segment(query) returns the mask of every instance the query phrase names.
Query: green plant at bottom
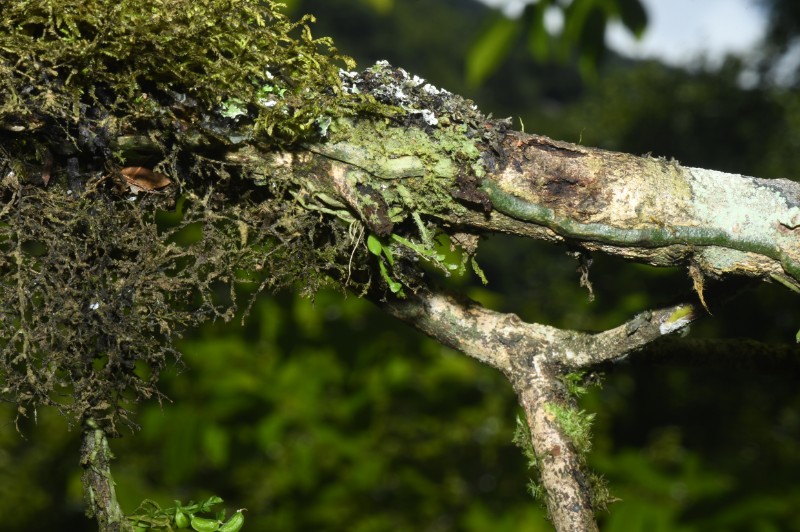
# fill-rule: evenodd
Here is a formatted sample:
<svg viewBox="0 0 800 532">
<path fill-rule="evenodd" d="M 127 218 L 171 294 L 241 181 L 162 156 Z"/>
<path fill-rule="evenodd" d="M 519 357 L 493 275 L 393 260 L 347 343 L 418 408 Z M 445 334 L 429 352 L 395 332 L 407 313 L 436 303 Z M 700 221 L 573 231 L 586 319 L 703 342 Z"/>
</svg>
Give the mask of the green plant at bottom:
<svg viewBox="0 0 800 532">
<path fill-rule="evenodd" d="M 217 496 L 212 496 L 207 499 L 197 503 L 190 501 L 187 505 L 183 505 L 179 500 L 175 500 L 175 507 L 161 508 L 155 501 L 147 499 L 142 502 L 134 513 L 126 518 L 135 531 L 144 530 L 158 530 L 167 531 L 187 529 L 191 528 L 197 532 L 238 532 L 242 529 L 244 522 L 244 509 L 237 510 L 229 519 L 225 520 L 226 511 L 222 509 L 214 513 L 212 507 L 223 502 L 223 499 Z M 212 515 L 207 517 L 200 514 Z"/>
</svg>

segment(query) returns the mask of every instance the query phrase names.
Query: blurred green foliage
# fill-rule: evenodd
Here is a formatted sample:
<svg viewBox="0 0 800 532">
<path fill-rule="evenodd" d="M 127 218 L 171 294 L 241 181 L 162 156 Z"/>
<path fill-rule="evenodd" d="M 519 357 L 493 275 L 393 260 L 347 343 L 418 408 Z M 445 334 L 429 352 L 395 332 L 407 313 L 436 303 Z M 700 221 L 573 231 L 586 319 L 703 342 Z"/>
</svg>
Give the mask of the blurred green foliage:
<svg viewBox="0 0 800 532">
<path fill-rule="evenodd" d="M 642 36 L 647 23 L 647 16 L 640 0 L 574 0 L 570 2 L 555 0 L 540 0 L 527 4 L 519 17 L 511 18 L 498 14 L 487 21 L 483 30 L 471 47 L 466 57 L 466 79 L 471 86 L 481 85 L 509 57 L 511 48 L 522 43 L 536 61 L 558 60 L 562 62 L 573 60 L 585 79 L 595 79 L 598 63 L 606 56 L 605 34 L 609 23 L 619 22 L 637 38 Z M 560 24 L 547 24 L 548 18 L 560 21 Z"/>
<path fill-rule="evenodd" d="M 370 305 L 351 296 L 321 292 L 314 302 L 285 295 L 260 297 L 246 322 L 214 323 L 183 339 L 184 365 L 167 372 L 161 387 L 172 402 L 142 405 L 136 415 L 143 429 L 111 443 L 118 457 L 114 470 L 124 509 L 131 510 L 146 496 L 164 503 L 220 494 L 229 508 L 248 507 L 248 530 L 549 530 L 543 511 L 526 493 L 526 459 L 512 443 L 517 409 L 513 393 L 503 377 L 377 313 Z M 677 158 L 681 163 L 768 177 L 799 175 L 800 96 L 790 90 L 760 82 L 743 88 L 740 80 L 747 67 L 733 58 L 717 69 L 674 69 L 655 63 L 636 64 L 612 56 L 588 88 L 575 67 L 537 63 L 524 46 L 512 46 L 504 63 L 479 87 L 466 85 L 463 73 L 466 54 L 494 13 L 467 0 L 385 2 L 380 10 L 375 2 L 348 0 L 296 0 L 292 9 L 317 14 L 316 35 L 332 35 L 341 51 L 356 58 L 361 66 L 384 58 L 441 86 L 474 98 L 483 110 L 522 118 L 528 131 L 612 149 Z M 601 518 L 603 531 L 799 531 L 800 395 L 797 390 L 798 365 L 754 372 L 723 360 L 713 367 L 697 366 L 677 353 L 670 363 L 654 361 L 642 352 L 604 369 L 603 383 L 583 397 L 580 408 L 596 414 L 590 464 L 609 481 L 611 493 L 620 499 Z M 691 282 L 683 271 L 626 264 L 617 259 L 595 255 L 591 273 L 596 299 L 590 302 L 568 249 L 497 236 L 482 242 L 478 257 L 490 281 L 488 289 L 465 277 L 446 280 L 492 308 L 515 312 L 527 320 L 595 331 L 619 324 L 641 310 L 691 297 Z M 0 429 L 0 515 L 7 530 L 92 530 L 94 525 L 83 517 L 77 466 L 77 431 L 65 432 L 65 421 L 45 410 L 14 428 L 13 408 L 3 408 Z M 800 319 L 796 297 L 781 287 L 766 285 L 748 289 L 693 327 L 690 338 L 748 337 L 767 342 L 790 343 Z"/>
<path fill-rule="evenodd" d="M 288 297 L 260 299 L 243 329 L 237 325 L 211 325 L 183 343 L 185 368 L 177 368 L 163 380 L 163 389 L 173 403 L 145 405 L 140 411 L 141 432 L 112 443 L 119 458 L 114 468 L 123 507 L 131 511 L 145 496 L 167 504 L 174 498 L 201 498 L 212 492 L 223 496 L 228 507 L 248 507 L 248 526 L 253 530 L 347 529 L 352 530 L 411 530 L 437 523 L 439 529 L 483 530 L 488 523 L 507 523 L 500 531 L 541 528 L 542 512 L 525 494 L 526 475 L 523 457 L 510 441 L 514 420 L 514 396 L 503 377 L 377 313 L 366 302 L 323 291 L 314 302 Z M 19 472 L 47 468 L 60 455 L 71 492 L 38 485 L 26 506 L 39 506 L 26 513 L 19 511 L 20 498 L 6 497 L 0 504 L 0 512 L 10 520 L 11 529 L 26 530 L 36 521 L 43 531 L 65 523 L 65 516 L 47 509 L 72 510 L 71 530 L 91 530 L 94 525 L 82 517 L 77 472 L 74 468 L 77 440 L 62 441 L 63 421 L 43 413 L 40 425 L 26 424 L 23 432 L 36 443 L 50 433 L 59 435 L 59 453 L 37 444 L 39 458 L 21 466 Z M 25 446 L 9 419 L 2 433 L 8 456 L 24 453 Z"/>
</svg>

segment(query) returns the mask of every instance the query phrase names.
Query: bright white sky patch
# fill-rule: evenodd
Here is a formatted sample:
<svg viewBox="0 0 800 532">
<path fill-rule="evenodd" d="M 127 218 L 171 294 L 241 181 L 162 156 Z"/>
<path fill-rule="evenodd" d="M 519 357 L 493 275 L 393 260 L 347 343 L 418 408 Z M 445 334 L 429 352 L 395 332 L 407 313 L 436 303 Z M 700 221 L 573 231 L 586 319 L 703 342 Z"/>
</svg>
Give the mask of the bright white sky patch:
<svg viewBox="0 0 800 532">
<path fill-rule="evenodd" d="M 717 63 L 728 53 L 745 55 L 754 48 L 763 35 L 766 24 L 765 13 L 756 6 L 755 0 L 641 0 L 648 14 L 649 23 L 642 40 L 637 42 L 632 35 L 619 24 L 611 26 L 607 34 L 607 45 L 625 56 L 640 58 L 654 57 L 674 65 L 689 63 L 696 59 L 703 57 L 713 63 Z M 485 4 L 500 8 L 509 16 L 517 16 L 531 0 L 478 0 Z"/>
<path fill-rule="evenodd" d="M 688 63 L 703 56 L 712 63 L 719 63 L 727 53 L 746 55 L 760 42 L 766 28 L 765 12 L 756 6 L 752 0 L 643 0 L 650 21 L 641 41 L 636 41 L 630 33 L 619 24 L 610 27 L 607 36 L 607 45 L 620 53 L 637 58 L 656 57 L 675 65 Z"/>
</svg>

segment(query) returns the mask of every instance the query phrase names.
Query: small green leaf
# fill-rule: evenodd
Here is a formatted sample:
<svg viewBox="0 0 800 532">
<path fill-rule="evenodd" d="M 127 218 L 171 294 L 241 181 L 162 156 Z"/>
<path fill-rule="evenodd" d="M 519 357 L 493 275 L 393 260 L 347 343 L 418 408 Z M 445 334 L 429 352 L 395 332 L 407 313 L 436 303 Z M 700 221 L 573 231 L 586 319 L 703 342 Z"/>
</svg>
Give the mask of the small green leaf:
<svg viewBox="0 0 800 532">
<path fill-rule="evenodd" d="M 236 98 L 230 98 L 223 103 L 220 112 L 221 115 L 227 118 L 236 118 L 247 114 L 246 108 L 246 104 L 243 100 Z"/>
<path fill-rule="evenodd" d="M 472 86 L 478 86 L 490 76 L 501 64 L 508 54 L 515 40 L 522 25 L 519 20 L 513 20 L 500 16 L 494 20 L 491 24 L 473 44 L 468 52 L 466 59 L 466 75 L 468 83 Z"/>
<path fill-rule="evenodd" d="M 372 254 L 380 257 L 382 252 L 383 246 L 379 239 L 370 233 L 367 239 L 367 246 L 369 250 Z"/>
<path fill-rule="evenodd" d="M 211 507 L 215 505 L 223 502 L 222 498 L 218 496 L 211 496 L 200 504 L 199 512 L 210 512 Z"/>
<path fill-rule="evenodd" d="M 798 330 L 798 332 L 796 334 L 796 342 L 799 343 L 800 343 L 800 330 Z"/>
<path fill-rule="evenodd" d="M 379 263 L 381 274 L 382 276 L 387 283 L 391 292 L 396 293 L 400 292 L 402 288 L 402 284 L 392 279 L 389 275 L 385 265 L 383 261 Z"/>
</svg>

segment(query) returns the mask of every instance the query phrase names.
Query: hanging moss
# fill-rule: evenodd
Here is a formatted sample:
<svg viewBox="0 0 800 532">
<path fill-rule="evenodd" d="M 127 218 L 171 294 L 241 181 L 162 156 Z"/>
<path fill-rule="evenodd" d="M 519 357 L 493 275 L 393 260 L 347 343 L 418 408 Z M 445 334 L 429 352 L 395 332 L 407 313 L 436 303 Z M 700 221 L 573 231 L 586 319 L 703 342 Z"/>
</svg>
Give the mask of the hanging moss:
<svg viewBox="0 0 800 532">
<path fill-rule="evenodd" d="M 299 206 L 286 181 L 275 175 L 256 187 L 252 177 L 259 170 L 215 157 L 235 144 L 257 142 L 262 151 L 320 139 L 330 119 L 372 105 L 366 97 L 342 94 L 338 70 L 351 64 L 325 39 L 312 38 L 309 17 L 291 23 L 271 0 L 89 0 L 78 4 L 65 0 L 34 0 L 5 3 L 0 14 L 0 351 L 0 397 L 17 404 L 19 415 L 34 415 L 38 406 L 54 406 L 74 421 L 91 416 L 113 432 L 120 421 L 132 423 L 126 405 L 159 394 L 156 385 L 160 371 L 180 358 L 172 340 L 184 329 L 210 319 L 230 319 L 239 306 L 235 286 L 247 281 L 259 289 L 299 284 L 300 292 L 314 293 L 334 269 L 347 270 L 351 286 L 358 283 L 359 268 L 339 265 L 342 254 L 353 247 L 348 228 Z M 155 176 L 168 187 L 136 193 L 127 177 L 138 172 Z"/>
<path fill-rule="evenodd" d="M 325 280 L 326 267 L 346 240 L 345 227 L 324 222 L 298 209 L 291 214 L 271 212 L 268 206 L 242 191 L 227 190 L 240 195 L 235 212 L 181 199 L 178 213 L 159 210 L 167 199 L 162 196 L 148 196 L 131 201 L 121 200 L 104 189 L 75 194 L 57 194 L 38 188 L 21 186 L 6 177 L 0 190 L 4 207 L 0 221 L 0 392 L 5 400 L 16 402 L 20 415 L 32 415 L 40 405 L 55 406 L 72 420 L 90 415 L 113 429 L 119 419 L 130 420 L 125 404 L 159 395 L 156 386 L 160 371 L 180 358 L 172 342 L 181 330 L 210 319 L 231 319 L 238 304 L 235 285 L 248 282 L 256 288 L 292 285 L 303 279 L 302 289 L 313 293 Z"/>
</svg>

